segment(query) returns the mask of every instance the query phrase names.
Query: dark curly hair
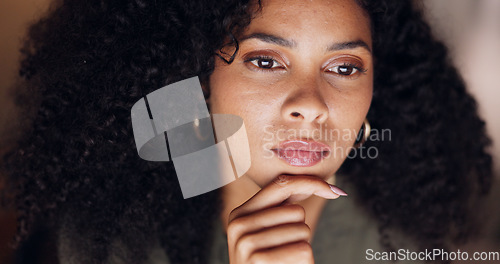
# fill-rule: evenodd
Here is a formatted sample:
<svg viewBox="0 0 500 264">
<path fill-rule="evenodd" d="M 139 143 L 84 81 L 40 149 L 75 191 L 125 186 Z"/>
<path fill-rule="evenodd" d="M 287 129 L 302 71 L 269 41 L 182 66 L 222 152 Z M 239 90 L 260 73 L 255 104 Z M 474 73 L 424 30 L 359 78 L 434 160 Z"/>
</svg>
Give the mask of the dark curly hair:
<svg viewBox="0 0 500 264">
<path fill-rule="evenodd" d="M 249 1 L 214 0 L 210 1 L 86 0 L 65 0 L 54 5 L 51 12 L 31 27 L 22 52 L 24 56 L 20 72 L 23 82 L 18 88 L 18 102 L 28 125 L 16 149 L 5 157 L 5 167 L 19 217 L 18 243 L 27 237 L 38 222 L 46 222 L 56 229 L 63 227 L 75 231 L 76 245 L 89 256 L 89 263 L 101 263 L 112 250 L 111 242 L 117 239 L 123 242 L 131 263 L 141 263 L 155 235 L 173 263 L 204 263 L 208 253 L 213 220 L 220 215 L 221 203 L 218 190 L 188 200 L 183 199 L 172 164 L 147 162 L 137 156 L 129 113 L 133 104 L 145 95 L 164 85 L 196 75 L 205 81 L 213 71 L 216 52 L 250 23 L 253 9 Z M 360 204 L 378 220 L 383 246 L 391 247 L 390 230 L 400 230 L 416 241 L 420 248 L 445 248 L 450 242 L 463 241 L 471 233 L 473 225 L 471 207 L 478 197 L 487 193 L 492 180 L 491 158 L 485 150 L 490 143 L 485 131 L 485 124 L 478 116 L 474 99 L 468 94 L 461 78 L 447 57 L 447 49 L 432 37 L 430 29 L 410 0 L 357 0 L 371 17 L 375 63 L 374 95 L 368 117 L 374 129 L 392 129 L 391 141 L 367 142 L 367 147 L 374 146 L 380 151 L 377 159 L 348 159 L 342 167 L 341 174 L 356 188 Z"/>
</svg>

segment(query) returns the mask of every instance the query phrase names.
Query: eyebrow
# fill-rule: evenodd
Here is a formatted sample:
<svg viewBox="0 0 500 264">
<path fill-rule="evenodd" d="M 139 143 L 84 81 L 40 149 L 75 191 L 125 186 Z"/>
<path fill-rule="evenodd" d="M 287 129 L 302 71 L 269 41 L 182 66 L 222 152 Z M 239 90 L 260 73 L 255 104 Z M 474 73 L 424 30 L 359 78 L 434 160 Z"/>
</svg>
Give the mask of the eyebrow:
<svg viewBox="0 0 500 264">
<path fill-rule="evenodd" d="M 249 39 L 257 39 L 265 42 L 282 46 L 290 48 L 296 47 L 296 42 L 292 40 L 285 39 L 281 37 L 269 34 L 263 33 L 254 33 L 244 37 L 239 41 L 242 42 Z M 361 40 L 351 41 L 335 43 L 327 47 L 327 51 L 333 51 L 358 48 L 360 47 L 365 49 L 369 52 L 372 52 L 368 44 Z"/>
<path fill-rule="evenodd" d="M 367 43 L 361 40 L 356 40 L 358 41 L 352 41 L 337 43 L 335 43 L 329 46 L 327 50 L 330 51 L 342 50 L 347 49 L 351 49 L 360 48 L 358 47 L 364 48 L 369 52 L 371 53 L 372 52 L 370 48 Z"/>
<path fill-rule="evenodd" d="M 264 42 L 265 42 L 291 48 L 296 46 L 296 44 L 294 41 L 285 39 L 274 35 L 263 33 L 253 33 L 253 34 L 246 36 L 245 36 L 241 39 L 241 43 L 242 42 L 249 39 L 258 39 Z"/>
</svg>

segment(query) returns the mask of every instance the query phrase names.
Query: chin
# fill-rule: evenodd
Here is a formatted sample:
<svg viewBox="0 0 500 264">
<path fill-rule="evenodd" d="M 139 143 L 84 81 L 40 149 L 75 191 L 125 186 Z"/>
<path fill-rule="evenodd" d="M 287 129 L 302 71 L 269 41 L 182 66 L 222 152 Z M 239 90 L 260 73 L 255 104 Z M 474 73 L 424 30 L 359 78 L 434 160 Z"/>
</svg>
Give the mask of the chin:
<svg viewBox="0 0 500 264">
<path fill-rule="evenodd" d="M 316 168 L 306 167 L 308 168 L 300 167 L 292 167 L 290 168 L 282 168 L 273 170 L 268 168 L 252 168 L 247 172 L 246 176 L 250 179 L 261 188 L 265 187 L 268 184 L 273 180 L 280 175 L 301 176 L 311 176 L 320 178 L 326 181 L 331 178 L 334 174 L 336 170 L 319 170 Z"/>
</svg>

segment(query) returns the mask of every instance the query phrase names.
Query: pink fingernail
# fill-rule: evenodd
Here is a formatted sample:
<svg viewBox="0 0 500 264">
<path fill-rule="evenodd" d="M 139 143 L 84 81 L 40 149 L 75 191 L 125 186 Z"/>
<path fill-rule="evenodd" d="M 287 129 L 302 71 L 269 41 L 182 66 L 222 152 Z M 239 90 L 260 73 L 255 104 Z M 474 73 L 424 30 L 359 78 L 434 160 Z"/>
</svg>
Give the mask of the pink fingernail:
<svg viewBox="0 0 500 264">
<path fill-rule="evenodd" d="M 329 183 L 330 188 L 334 193 L 339 195 L 342 196 L 347 196 L 347 193 L 341 189 L 333 185 L 330 185 Z"/>
</svg>

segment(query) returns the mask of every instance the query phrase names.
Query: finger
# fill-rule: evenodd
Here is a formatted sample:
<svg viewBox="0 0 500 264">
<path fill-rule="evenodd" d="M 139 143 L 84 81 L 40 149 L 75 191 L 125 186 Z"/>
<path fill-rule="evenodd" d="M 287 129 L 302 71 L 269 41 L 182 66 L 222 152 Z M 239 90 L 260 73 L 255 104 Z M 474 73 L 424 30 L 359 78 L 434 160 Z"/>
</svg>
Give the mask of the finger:
<svg viewBox="0 0 500 264">
<path fill-rule="evenodd" d="M 311 229 L 304 223 L 294 223 L 290 224 L 286 224 L 262 230 L 257 232 L 244 235 L 238 240 L 235 246 L 237 252 L 241 255 L 243 259 L 247 259 L 251 254 L 257 251 L 271 248 L 289 244 L 302 241 L 310 243 L 311 235 Z"/>
<path fill-rule="evenodd" d="M 245 234 L 255 232 L 262 229 L 289 223 L 304 223 L 305 219 L 305 211 L 303 207 L 299 205 L 286 205 L 283 206 L 268 208 L 250 215 L 239 217 L 230 222 L 227 229 L 228 241 L 231 244 Z"/>
<path fill-rule="evenodd" d="M 246 202 L 232 211 L 229 217 L 229 221 L 241 216 L 270 207 L 276 206 L 286 201 L 290 201 L 297 202 L 306 199 L 312 195 L 316 195 L 328 199 L 336 199 L 341 195 L 345 195 L 347 194 L 337 187 L 330 185 L 320 178 L 313 176 L 298 176 L 280 175 Z"/>
<path fill-rule="evenodd" d="M 312 249 L 309 243 L 301 241 L 270 249 L 266 249 L 261 251 L 256 252 L 249 257 L 248 263 L 271 263 L 275 264 L 286 263 L 298 263 L 309 264 L 314 263 L 314 261 Z"/>
</svg>

